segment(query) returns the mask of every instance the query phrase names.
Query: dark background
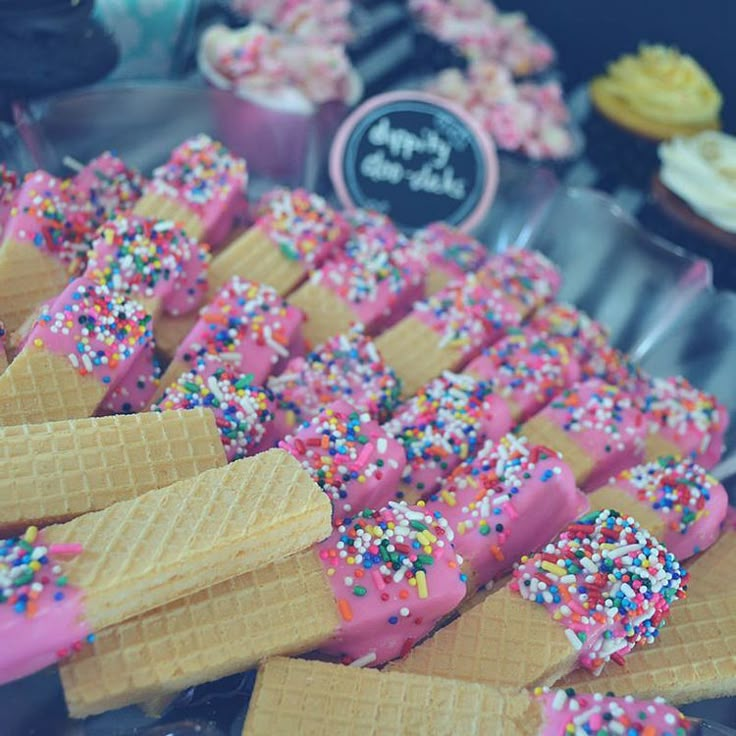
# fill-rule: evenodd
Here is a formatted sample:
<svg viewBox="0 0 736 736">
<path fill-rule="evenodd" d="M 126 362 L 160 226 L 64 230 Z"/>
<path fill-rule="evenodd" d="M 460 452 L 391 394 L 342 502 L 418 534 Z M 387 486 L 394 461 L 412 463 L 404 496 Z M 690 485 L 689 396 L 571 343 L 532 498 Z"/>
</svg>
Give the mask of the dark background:
<svg viewBox="0 0 736 736">
<path fill-rule="evenodd" d="M 622 0 L 611 2 L 599 2 L 595 0 L 496 0 L 497 7 L 505 11 L 524 11 L 531 23 L 550 38 L 559 55 L 559 64 L 565 76 L 565 86 L 568 90 L 602 72 L 607 64 L 625 52 L 634 52 L 641 42 L 658 43 L 677 46 L 680 50 L 691 55 L 710 73 L 724 98 L 723 120 L 725 131 L 736 132 L 736 2 L 732 0 Z"/>
</svg>

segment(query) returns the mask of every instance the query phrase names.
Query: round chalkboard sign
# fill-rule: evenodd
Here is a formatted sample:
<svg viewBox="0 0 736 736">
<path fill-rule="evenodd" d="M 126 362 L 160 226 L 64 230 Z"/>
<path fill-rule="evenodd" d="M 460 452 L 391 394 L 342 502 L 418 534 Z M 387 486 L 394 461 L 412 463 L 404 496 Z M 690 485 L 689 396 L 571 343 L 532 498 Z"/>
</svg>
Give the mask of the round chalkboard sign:
<svg viewBox="0 0 736 736">
<path fill-rule="evenodd" d="M 439 219 L 460 228 L 470 229 L 479 222 L 490 206 L 497 186 L 498 164 L 495 149 L 489 137 L 464 110 L 438 97 L 413 91 L 398 91 L 371 98 L 352 113 L 339 130 L 330 154 L 330 173 L 336 192 L 345 206 L 375 209 L 391 217 L 400 228 L 411 232 Z"/>
</svg>

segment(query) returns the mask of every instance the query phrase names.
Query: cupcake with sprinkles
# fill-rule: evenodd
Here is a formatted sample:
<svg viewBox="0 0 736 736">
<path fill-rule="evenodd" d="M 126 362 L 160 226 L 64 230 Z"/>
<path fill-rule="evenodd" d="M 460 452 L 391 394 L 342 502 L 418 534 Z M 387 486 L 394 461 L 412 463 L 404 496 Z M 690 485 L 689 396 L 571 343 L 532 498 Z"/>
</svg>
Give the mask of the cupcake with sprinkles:
<svg viewBox="0 0 736 736">
<path fill-rule="evenodd" d="M 69 585 L 63 569 L 63 559 L 82 553 L 81 545 L 72 544 L 45 544 L 42 532 L 30 526 L 22 536 L 0 540 L 0 636 L 4 644 L 0 655 L 0 685 L 24 677 L 48 666 L 76 651 L 92 638 L 83 616 L 81 591 Z"/>
<path fill-rule="evenodd" d="M 281 375 L 269 377 L 267 385 L 275 397 L 277 424 L 282 435 L 290 434 L 300 424 L 308 421 L 318 414 L 323 406 L 338 399 L 344 399 L 361 412 L 366 412 L 379 423 L 387 421 L 400 403 L 400 382 L 393 370 L 385 363 L 372 340 L 356 329 L 333 337 L 303 357 L 292 358 Z"/>
<path fill-rule="evenodd" d="M 420 508 L 401 503 L 392 503 L 379 510 L 366 509 L 336 528 L 331 537 L 316 547 L 335 599 L 340 617 L 340 626 L 329 642 L 318 647 L 320 652 L 355 666 L 377 666 L 405 654 L 459 604 L 466 594 L 465 577 L 461 570 L 462 560 L 452 548 L 453 534 L 446 521 L 439 515 L 431 515 Z"/>
<path fill-rule="evenodd" d="M 515 570 L 509 588 L 525 600 L 544 608 L 555 624 L 561 627 L 574 653 L 576 665 L 598 674 L 608 661 L 623 664 L 625 655 L 636 647 L 654 643 L 669 615 L 671 604 L 686 595 L 687 574 L 681 567 L 675 556 L 630 517 L 624 517 L 611 510 L 590 512 L 569 526 L 554 543 L 548 545 L 540 552 L 524 558 Z"/>
<path fill-rule="evenodd" d="M 728 412 L 715 396 L 694 387 L 684 377 L 677 376 L 665 378 L 652 378 L 639 400 L 639 404 L 649 424 L 649 435 L 647 439 L 647 458 L 653 460 L 660 456 L 675 455 L 691 457 L 706 468 L 713 468 L 719 461 L 724 449 L 724 436 L 729 424 Z"/>
<path fill-rule="evenodd" d="M 630 514 L 641 521 L 682 561 L 705 550 L 717 541 L 728 509 L 728 496 L 722 485 L 703 468 L 691 460 L 663 456 L 654 461 L 625 470 L 610 480 L 607 486 L 591 495 L 591 504 L 596 505 L 598 499 L 603 495 L 620 510 Z"/>
<path fill-rule="evenodd" d="M 135 298 L 155 317 L 161 309 L 174 316 L 185 314 L 199 307 L 207 289 L 207 273 L 210 257 L 208 245 L 197 243 L 171 221 L 159 221 L 132 215 L 117 215 L 103 224 L 96 233 L 90 251 L 85 276 Z"/>
<path fill-rule="evenodd" d="M 361 413 L 345 401 L 335 401 L 327 406 L 309 422 L 305 422 L 294 435 L 287 436 L 279 445 L 295 457 L 329 497 L 333 504 L 335 524 L 367 507 L 381 507 L 392 499 L 406 464 L 406 457 L 402 446 L 365 413 Z"/>
<path fill-rule="evenodd" d="M 530 446 L 525 438 L 507 434 L 497 442 L 487 441 L 476 456 L 461 463 L 442 484 L 440 490 L 428 498 L 425 508 L 430 513 L 437 512 L 446 518 L 454 533 L 454 547 L 463 558 L 470 592 L 500 578 L 525 554 L 546 544 L 563 528 L 588 509 L 588 499 L 577 490 L 573 473 L 557 453 L 540 446 Z"/>
<path fill-rule="evenodd" d="M 268 389 L 252 385 L 252 376 L 236 372 L 215 358 L 202 359 L 192 370 L 181 375 L 177 381 L 166 388 L 163 395 L 151 408 L 155 411 L 207 407 L 213 411 L 227 459 L 231 462 L 273 447 L 278 441 L 274 424 L 273 397 Z"/>
<path fill-rule="evenodd" d="M 511 429 L 512 421 L 504 401 L 492 395 L 490 386 L 465 375 L 447 372 L 440 377 L 430 382 L 397 411 L 393 419 L 385 425 L 385 430 L 402 444 L 406 452 L 407 462 L 399 492 L 402 499 L 414 500 L 437 491 L 443 478 L 447 477 L 461 462 L 475 455 L 487 439 L 498 440 Z"/>
</svg>

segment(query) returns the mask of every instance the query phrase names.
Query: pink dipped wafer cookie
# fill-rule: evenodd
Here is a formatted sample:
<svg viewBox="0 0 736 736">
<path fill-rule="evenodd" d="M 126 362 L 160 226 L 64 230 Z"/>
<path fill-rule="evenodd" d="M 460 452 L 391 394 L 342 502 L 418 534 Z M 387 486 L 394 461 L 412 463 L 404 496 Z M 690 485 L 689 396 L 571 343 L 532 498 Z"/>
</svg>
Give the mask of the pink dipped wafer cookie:
<svg viewBox="0 0 736 736">
<path fill-rule="evenodd" d="M 320 652 L 357 666 L 377 666 L 402 655 L 432 630 L 437 623 L 457 606 L 466 594 L 465 577 L 461 570 L 461 561 L 452 547 L 453 534 L 445 520 L 418 507 L 393 502 L 378 511 L 367 509 L 336 528 L 331 537 L 317 546 L 317 553 L 327 575 L 341 618 L 340 626 L 330 640 L 319 647 Z"/>
<path fill-rule="evenodd" d="M 593 355 L 608 344 L 609 333 L 606 327 L 594 320 L 581 310 L 569 304 L 560 302 L 551 302 L 540 307 L 534 314 L 528 324 L 529 328 L 557 342 L 564 342 L 571 356 L 577 359 L 581 366 L 589 362 Z"/>
<path fill-rule="evenodd" d="M 272 394 L 265 388 L 253 385 L 251 377 L 238 372 L 214 357 L 205 357 L 200 360 L 187 372 L 166 388 L 161 398 L 151 408 L 156 411 L 207 407 L 213 410 L 220 435 L 228 460 L 232 461 L 257 453 L 275 446 L 278 441 L 274 419 Z"/>
<path fill-rule="evenodd" d="M 208 246 L 198 243 L 172 222 L 157 220 L 127 214 L 118 215 L 103 223 L 94 236 L 88 259 L 85 275 L 94 280 L 140 301 L 155 317 L 161 309 L 174 316 L 188 313 L 199 307 L 207 291 L 207 271 L 210 258 Z"/>
<path fill-rule="evenodd" d="M 459 370 L 485 347 L 499 339 L 509 327 L 518 326 L 521 318 L 514 304 L 483 285 L 473 273 L 453 282 L 436 294 L 423 301 L 417 302 L 409 315 L 377 338 L 376 345 L 402 381 L 402 392 L 405 397 L 411 396 L 423 385 L 446 370 Z"/>
<path fill-rule="evenodd" d="M 32 317 L 43 302 L 58 295 L 72 278 L 82 270 L 87 249 L 86 239 L 91 230 L 83 218 L 74 216 L 79 207 L 69 197 L 69 182 L 64 182 L 43 171 L 37 171 L 27 175 L 16 194 L 3 231 L 3 239 L 0 248 L 0 317 L 10 332 L 17 330 L 27 318 Z"/>
<path fill-rule="evenodd" d="M 393 370 L 386 365 L 372 340 L 356 329 L 333 337 L 303 357 L 291 358 L 281 375 L 269 377 L 267 385 L 274 395 L 276 406 L 276 419 L 280 434 L 285 435 L 293 431 L 300 423 L 308 421 L 318 413 L 324 405 L 335 400 L 344 399 L 361 412 L 366 412 L 374 419 L 380 422 L 386 422 L 400 403 L 400 382 Z"/>
<path fill-rule="evenodd" d="M 244 219 L 247 212 L 246 190 L 248 182 L 247 166 L 244 160 L 233 155 L 223 145 L 204 134 L 200 134 L 185 141 L 174 149 L 167 163 L 155 169 L 133 211 L 137 214 L 164 220 L 173 220 L 193 238 L 206 242 L 216 247 L 225 241 L 231 231 Z"/>
<path fill-rule="evenodd" d="M 591 490 L 604 484 L 609 477 L 642 461 L 644 457 L 644 444 L 647 428 L 645 419 L 630 396 L 616 388 L 597 379 L 592 379 L 575 385 L 559 394 L 539 413 L 522 425 L 519 432 L 535 444 L 542 444 L 560 452 L 575 474 L 576 480 L 583 490 Z"/>
<path fill-rule="evenodd" d="M 400 497 L 415 500 L 438 490 L 441 481 L 466 459 L 475 455 L 487 439 L 499 439 L 511 429 L 512 421 L 507 407 L 503 400 L 493 395 L 490 386 L 467 375 L 447 372 L 440 377 L 431 381 L 396 411 L 394 417 L 384 425 L 387 432 L 402 444 L 406 453 L 407 465 L 401 480 Z"/>
<path fill-rule="evenodd" d="M 443 222 L 435 222 L 415 232 L 411 239 L 417 256 L 426 260 L 429 265 L 427 280 L 427 294 L 431 295 L 445 287 L 448 283 L 480 268 L 488 256 L 488 251 L 481 243 L 471 236 Z"/>
<path fill-rule="evenodd" d="M 647 459 L 654 460 L 659 456 L 676 454 L 691 457 L 707 469 L 716 466 L 724 450 L 724 436 L 729 424 L 728 412 L 715 396 L 694 387 L 683 377 L 651 378 L 638 403 L 649 422 L 649 435 L 647 439 Z"/>
<path fill-rule="evenodd" d="M 513 247 L 502 253 L 490 256 L 482 267 L 477 272 L 480 281 L 501 295 L 514 301 L 520 314 L 525 317 L 555 297 L 561 285 L 561 274 L 554 264 L 539 252 L 521 248 Z"/>
<path fill-rule="evenodd" d="M 96 416 L 101 416 L 138 413 L 143 411 L 149 407 L 153 398 L 161 383 L 161 369 L 160 364 L 156 356 L 153 341 L 145 346 L 131 362 L 125 373 L 103 399 L 96 412 Z"/>
<path fill-rule="evenodd" d="M 333 522 L 338 523 L 367 507 L 374 508 L 383 506 L 393 499 L 406 464 L 406 457 L 402 445 L 392 437 L 367 414 L 360 412 L 345 401 L 339 400 L 331 403 L 309 422 L 299 427 L 297 431 L 280 442 L 279 446 L 294 456 L 330 498 L 333 504 Z"/>
<path fill-rule="evenodd" d="M 307 319 L 304 329 L 306 340 L 313 346 L 321 343 L 335 334 L 346 331 L 356 324 L 361 325 L 367 335 L 375 335 L 396 323 L 410 311 L 414 302 L 424 296 L 425 269 L 421 261 L 413 257 L 406 246 L 406 239 L 393 228 L 371 228 L 353 238 L 349 254 L 342 254 L 326 263 L 311 275 L 308 281 L 290 296 L 291 302 L 306 313 Z"/>
<path fill-rule="evenodd" d="M 141 352 L 151 347 L 151 316 L 137 303 L 85 278 L 74 280 L 44 311 L 33 326 L 20 353 L 0 378 L 0 424 L 32 423 L 91 416 L 106 396 L 117 387 Z"/>
<path fill-rule="evenodd" d="M 281 295 L 286 295 L 305 280 L 308 275 L 344 246 L 350 234 L 350 227 L 340 214 L 333 210 L 323 198 L 302 189 L 290 190 L 282 189 L 272 193 L 260 210 L 260 215 L 251 228 L 237 239 L 213 260 L 211 276 L 215 288 L 234 275 L 271 286 Z"/>
<path fill-rule="evenodd" d="M 462 734 L 466 736 L 636 736 L 696 736 L 702 733 L 699 726 L 660 698 L 650 700 L 577 693 L 572 690 L 534 688 L 534 692 L 506 687 L 498 687 L 424 675 L 341 667 L 336 664 L 278 657 L 261 664 L 241 736 L 269 736 L 274 733 L 298 733 L 302 734 L 337 733 L 347 730 L 355 736 L 376 736 L 383 733 L 410 734 L 430 730 L 435 734 Z"/>
<path fill-rule="evenodd" d="M 163 388 L 204 356 L 215 356 L 228 364 L 234 371 L 252 375 L 254 385 L 262 385 L 270 375 L 281 371 L 289 358 L 303 354 L 302 324 L 305 317 L 300 310 L 283 300 L 272 287 L 241 279 L 235 276 L 223 285 L 211 301 L 201 310 L 197 321 L 178 347 L 162 381 Z"/>
<path fill-rule="evenodd" d="M 82 167 L 72 179 L 72 187 L 74 195 L 79 201 L 86 202 L 86 209 L 95 222 L 100 224 L 117 213 L 127 212 L 132 209 L 141 196 L 146 183 L 144 177 L 135 169 L 126 165 L 121 159 L 109 151 L 105 151 Z"/>
<path fill-rule="evenodd" d="M 514 421 L 524 421 L 545 407 L 556 394 L 572 385 L 579 379 L 580 373 L 577 361 L 572 357 L 563 343 L 547 339 L 530 331 L 511 329 L 508 335 L 493 345 L 484 349 L 482 353 L 467 365 L 464 372 L 491 384 L 493 393 L 506 401 Z"/>
<path fill-rule="evenodd" d="M 625 470 L 609 480 L 608 484 L 590 495 L 591 506 L 610 505 L 641 520 L 653 516 L 647 527 L 682 561 L 707 549 L 718 539 L 728 508 L 728 496 L 722 485 L 703 468 L 691 460 L 672 457 L 661 457 L 654 461 Z"/>
<path fill-rule="evenodd" d="M 567 527 L 554 542 L 521 561 L 507 587 L 489 597 L 414 650 L 391 669 L 420 674 L 430 674 L 490 684 L 528 687 L 549 684 L 578 667 L 597 673 L 611 660 L 620 664 L 633 648 L 654 643 L 669 616 L 671 605 L 686 595 L 688 576 L 674 556 L 632 518 L 608 510 L 590 512 Z"/>
<path fill-rule="evenodd" d="M 443 482 L 438 492 L 428 497 L 425 508 L 430 513 L 439 512 L 448 522 L 454 533 L 454 548 L 463 557 L 470 592 L 500 578 L 511 571 L 512 567 L 522 556 L 547 544 L 565 527 L 589 508 L 588 498 L 577 490 L 572 472 L 558 454 L 540 446 L 530 446 L 525 438 L 507 434 L 496 442 L 488 440 L 475 457 L 462 463 Z"/>
</svg>

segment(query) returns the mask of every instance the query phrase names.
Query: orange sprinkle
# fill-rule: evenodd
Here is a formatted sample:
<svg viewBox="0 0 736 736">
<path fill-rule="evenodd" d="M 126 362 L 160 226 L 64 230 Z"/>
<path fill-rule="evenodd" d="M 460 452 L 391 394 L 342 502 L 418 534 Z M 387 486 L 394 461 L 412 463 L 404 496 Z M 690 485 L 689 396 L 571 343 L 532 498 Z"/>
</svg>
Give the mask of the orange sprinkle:
<svg viewBox="0 0 736 736">
<path fill-rule="evenodd" d="M 353 613 L 350 605 L 347 600 L 341 598 L 338 601 L 338 608 L 340 613 L 342 617 L 345 621 L 352 621 L 353 617 Z"/>
</svg>

